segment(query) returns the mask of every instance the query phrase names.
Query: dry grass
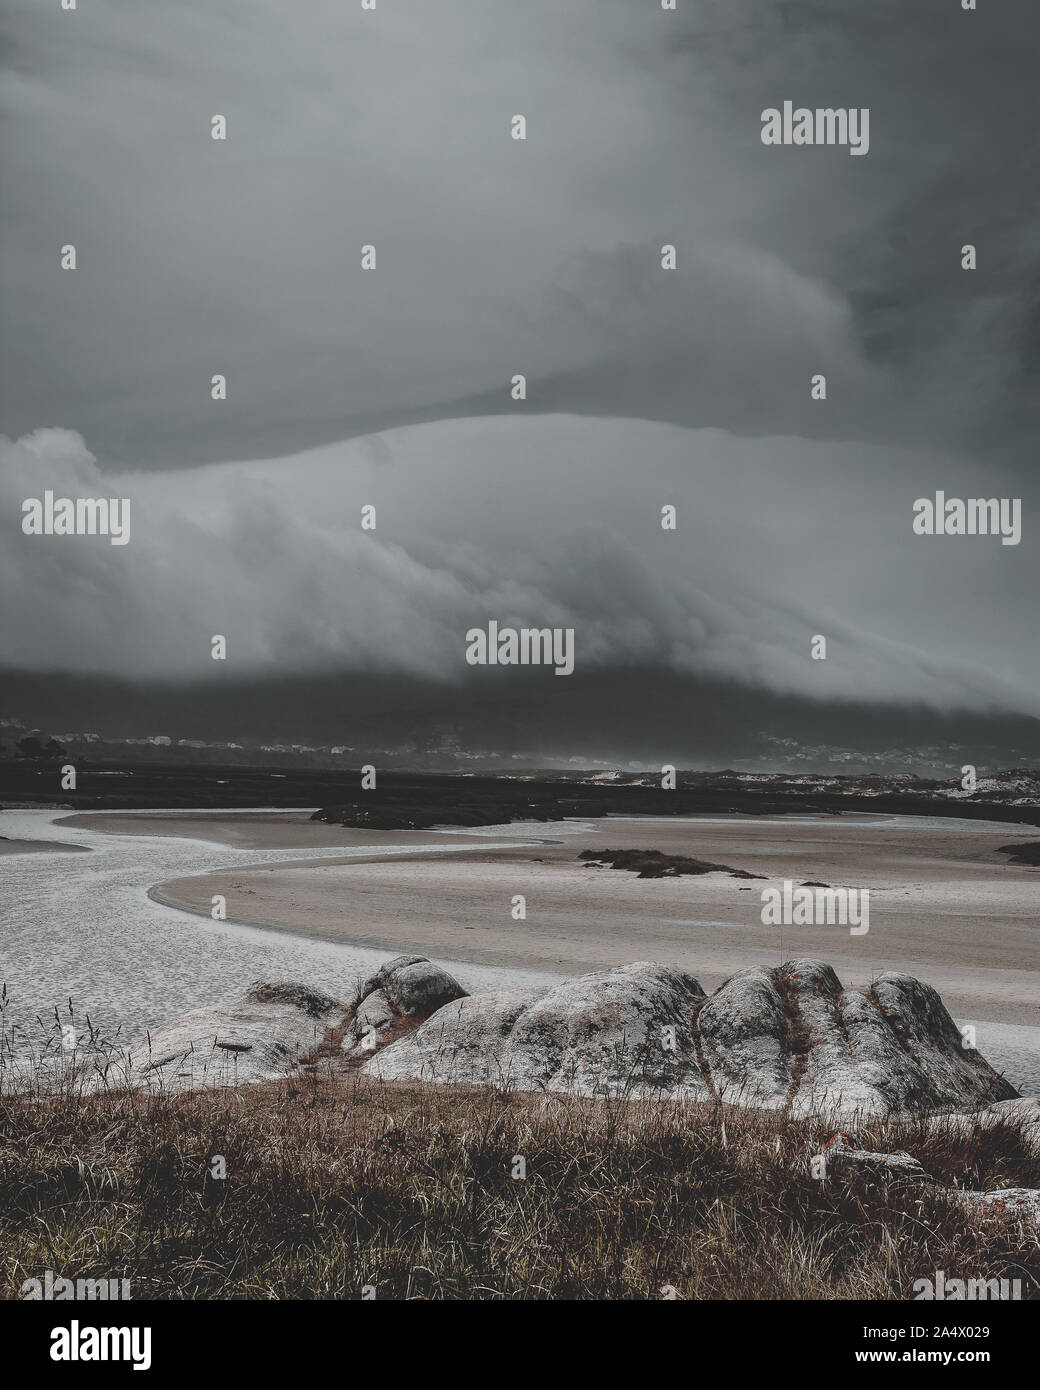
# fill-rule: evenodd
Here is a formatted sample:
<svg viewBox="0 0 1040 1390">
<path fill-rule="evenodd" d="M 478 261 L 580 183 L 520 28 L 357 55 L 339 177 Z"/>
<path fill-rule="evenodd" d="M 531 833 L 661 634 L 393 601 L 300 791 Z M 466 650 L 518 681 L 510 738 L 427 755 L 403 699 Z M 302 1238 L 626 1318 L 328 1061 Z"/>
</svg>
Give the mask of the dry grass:
<svg viewBox="0 0 1040 1390">
<path fill-rule="evenodd" d="M 870 1186 L 863 1178 L 813 1180 L 807 1162 L 832 1131 L 821 1123 L 736 1108 L 627 1100 L 591 1101 L 486 1088 L 384 1083 L 330 1072 L 295 1080 L 171 1096 L 116 1089 L 89 1096 L 70 1083 L 53 1093 L 0 1097 L 0 1297 L 17 1298 L 22 1281 L 50 1270 L 67 1278 L 129 1278 L 133 1298 L 358 1298 L 367 1284 L 382 1298 L 487 1299 L 646 1299 L 662 1297 L 748 1299 L 906 1299 L 915 1279 L 941 1269 L 952 1277 L 1019 1278 L 1026 1289 L 1040 1277 L 1037 1230 L 1014 1219 L 969 1217 L 950 1197 L 931 1189 Z M 1038 1166 L 1012 1126 L 956 1134 L 918 1124 L 877 1123 L 858 1132 L 869 1149 L 906 1149 L 946 1183 L 975 1187 L 1040 1186 Z M 526 1179 L 511 1177 L 515 1155 L 526 1159 Z M 212 1159 L 225 1159 L 226 1179 L 211 1177 Z"/>
</svg>

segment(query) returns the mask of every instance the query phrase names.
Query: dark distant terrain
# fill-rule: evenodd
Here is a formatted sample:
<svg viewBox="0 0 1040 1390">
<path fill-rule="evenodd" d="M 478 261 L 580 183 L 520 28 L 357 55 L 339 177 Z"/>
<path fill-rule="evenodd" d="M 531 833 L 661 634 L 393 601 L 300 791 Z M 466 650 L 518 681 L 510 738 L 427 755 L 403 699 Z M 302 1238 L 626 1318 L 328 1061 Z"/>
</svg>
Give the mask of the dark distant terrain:
<svg viewBox="0 0 1040 1390">
<path fill-rule="evenodd" d="M 675 790 L 662 789 L 659 776 L 643 773 L 550 773 L 531 771 L 509 776 L 479 773 L 465 775 L 379 771 L 376 789 L 361 791 L 361 770 L 326 770 L 283 764 L 275 768 L 176 761 L 95 766 L 83 758 L 68 755 L 78 771 L 75 791 L 62 790 L 59 760 L 5 758 L 0 764 L 0 804 L 57 805 L 73 810 L 303 808 L 319 807 L 313 818 L 328 823 L 376 829 L 421 829 L 439 825 L 471 826 L 617 815 L 647 816 L 833 814 L 851 811 L 975 818 L 1040 825 L 1040 772 L 1019 770 L 982 777 L 973 796 L 960 791 L 959 784 L 905 775 L 826 776 L 782 773 L 679 772 Z"/>
</svg>

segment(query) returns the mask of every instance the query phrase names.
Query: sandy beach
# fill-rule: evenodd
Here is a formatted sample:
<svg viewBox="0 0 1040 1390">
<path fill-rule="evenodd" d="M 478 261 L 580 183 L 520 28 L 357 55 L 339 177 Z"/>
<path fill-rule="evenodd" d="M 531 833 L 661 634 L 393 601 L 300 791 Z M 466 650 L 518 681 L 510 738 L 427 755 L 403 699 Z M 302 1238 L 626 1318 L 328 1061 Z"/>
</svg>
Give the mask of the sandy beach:
<svg viewBox="0 0 1040 1390">
<path fill-rule="evenodd" d="M 209 916 L 213 894 L 225 895 L 229 920 L 396 952 L 411 951 L 485 964 L 573 974 L 638 959 L 678 962 L 712 989 L 741 966 L 780 962 L 779 929 L 761 924 L 761 889 L 785 880 L 870 889 L 870 930 L 860 937 L 839 926 L 783 928 L 783 955 L 827 958 L 847 985 L 862 985 L 884 969 L 911 972 L 933 983 L 954 1015 L 1034 1025 L 1040 1014 L 1040 942 L 1036 868 L 1009 866 L 996 847 L 1037 833 L 1027 828 L 854 815 L 821 819 L 741 817 L 684 821 L 617 818 L 560 827 L 531 823 L 509 827 L 527 842 L 490 853 L 477 835 L 444 836 L 454 853 L 379 860 L 380 849 L 414 842 L 416 833 L 359 831 L 310 822 L 307 814 L 163 813 L 122 817 L 117 813 L 82 818 L 93 830 L 134 834 L 184 835 L 247 848 L 372 847 L 373 858 L 324 859 L 216 872 L 162 882 L 152 892 L 159 901 Z M 765 882 L 740 880 L 723 873 L 651 880 L 578 860 L 579 851 L 597 848 L 650 848 L 695 856 L 765 876 Z M 526 920 L 513 919 L 514 896 L 526 899 Z"/>
</svg>

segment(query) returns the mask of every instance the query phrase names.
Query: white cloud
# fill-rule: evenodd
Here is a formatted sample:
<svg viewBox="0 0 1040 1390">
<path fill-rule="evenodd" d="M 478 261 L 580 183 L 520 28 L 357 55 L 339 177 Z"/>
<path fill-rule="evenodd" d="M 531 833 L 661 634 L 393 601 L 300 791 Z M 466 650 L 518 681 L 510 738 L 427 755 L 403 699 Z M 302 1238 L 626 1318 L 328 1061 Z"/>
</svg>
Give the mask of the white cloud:
<svg viewBox="0 0 1040 1390">
<path fill-rule="evenodd" d="M 485 621 L 575 627 L 579 665 L 667 664 L 680 671 L 725 676 L 784 692 L 827 698 L 921 700 L 939 707 L 1000 705 L 1037 713 L 1037 659 L 1028 600 L 1033 560 L 986 537 L 925 538 L 912 535 L 912 501 L 937 486 L 967 494 L 981 474 L 942 458 L 778 437 L 755 440 L 646 422 L 547 416 L 523 419 L 474 418 L 406 428 L 278 460 L 221 464 L 180 472 L 104 475 L 77 434 L 50 429 L 2 446 L 0 500 L 8 536 L 0 564 L 8 663 L 21 668 L 159 678 L 218 677 L 208 651 L 212 634 L 225 634 L 234 673 L 275 676 L 329 670 L 462 678 L 465 629 Z M 57 495 L 130 496 L 132 542 L 115 548 L 102 537 L 25 537 L 20 532 L 21 501 L 50 487 Z M 828 661 L 809 660 L 810 637 L 828 636 Z M 660 507 L 679 507 L 679 531 L 661 530 Z M 361 531 L 361 506 L 377 505 L 378 530 Z"/>
</svg>

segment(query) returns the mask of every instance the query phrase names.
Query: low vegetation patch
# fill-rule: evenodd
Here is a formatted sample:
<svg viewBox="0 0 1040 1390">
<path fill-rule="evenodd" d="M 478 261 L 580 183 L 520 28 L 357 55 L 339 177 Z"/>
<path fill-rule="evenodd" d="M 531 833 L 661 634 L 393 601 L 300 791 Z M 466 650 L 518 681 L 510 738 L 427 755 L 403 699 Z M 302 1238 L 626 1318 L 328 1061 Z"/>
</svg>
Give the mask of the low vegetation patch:
<svg viewBox="0 0 1040 1390">
<path fill-rule="evenodd" d="M 1040 841 L 1033 841 L 1024 843 L 1020 842 L 998 847 L 998 852 L 1009 856 L 1008 862 L 1012 864 L 1020 864 L 1034 866 L 1040 866 Z"/>
<path fill-rule="evenodd" d="M 666 854 L 660 851 L 639 849 L 600 849 L 582 851 L 578 857 L 594 864 L 607 863 L 613 868 L 637 873 L 639 878 L 655 878 L 684 875 L 699 875 L 715 872 L 723 872 L 740 879 L 761 879 L 765 877 L 740 869 L 735 869 L 725 865 L 681 855 Z"/>
<path fill-rule="evenodd" d="M 981 1218 L 938 1187 L 890 1185 L 859 1175 L 814 1179 L 809 1162 L 834 1132 L 819 1122 L 709 1104 L 579 1099 L 484 1088 L 387 1082 L 323 1071 L 303 1079 L 171 1096 L 117 1090 L 88 1096 L 68 1085 L 56 1094 L 0 1097 L 0 1296 L 17 1299 L 23 1280 L 45 1276 L 129 1280 L 132 1298 L 360 1298 L 366 1285 L 381 1299 L 653 1299 L 674 1296 L 691 1299 L 906 1299 L 915 1280 L 943 1269 L 948 1276 L 1020 1279 L 1026 1291 L 1040 1278 L 1037 1228 L 1009 1215 Z M 864 1126 L 857 1136 L 868 1150 L 910 1152 L 941 1182 L 976 1188 L 1040 1185 L 1038 1165 L 1012 1124 L 958 1130 L 922 1121 Z"/>
</svg>

